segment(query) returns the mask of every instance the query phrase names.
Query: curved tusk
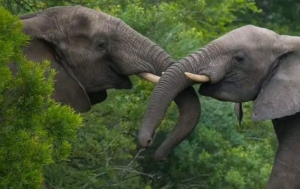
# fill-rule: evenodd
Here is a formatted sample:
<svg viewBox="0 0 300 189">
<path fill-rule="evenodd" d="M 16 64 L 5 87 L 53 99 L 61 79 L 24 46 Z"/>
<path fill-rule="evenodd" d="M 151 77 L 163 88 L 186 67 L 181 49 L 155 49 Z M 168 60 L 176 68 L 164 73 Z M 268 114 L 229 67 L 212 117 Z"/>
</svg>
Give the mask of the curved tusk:
<svg viewBox="0 0 300 189">
<path fill-rule="evenodd" d="M 151 82 L 156 83 L 159 81 L 160 77 L 156 75 L 149 73 L 140 73 L 136 75 L 146 80 Z"/>
<path fill-rule="evenodd" d="M 187 72 L 183 73 L 190 79 L 197 82 L 202 83 L 211 81 L 210 80 L 210 78 L 208 76 L 204 75 L 200 75 L 194 74 Z"/>
</svg>

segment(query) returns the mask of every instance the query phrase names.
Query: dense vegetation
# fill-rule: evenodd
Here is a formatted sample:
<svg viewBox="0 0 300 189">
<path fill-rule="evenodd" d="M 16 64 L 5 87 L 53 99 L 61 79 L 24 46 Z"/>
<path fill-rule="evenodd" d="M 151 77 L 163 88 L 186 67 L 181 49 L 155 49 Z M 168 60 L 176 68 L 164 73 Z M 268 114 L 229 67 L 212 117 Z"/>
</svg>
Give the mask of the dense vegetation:
<svg viewBox="0 0 300 189">
<path fill-rule="evenodd" d="M 146 150 L 139 149 L 136 140 L 136 134 L 152 90 L 154 85 L 132 77 L 134 88 L 129 91 L 110 90 L 108 99 L 104 103 L 94 106 L 92 111 L 84 115 L 84 125 L 78 133 L 77 140 L 73 142 L 72 154 L 67 161 L 46 166 L 46 180 L 49 187 L 55 189 L 70 188 L 74 189 L 127 188 L 135 189 L 182 188 L 213 189 L 217 188 L 230 189 L 259 189 L 264 187 L 271 169 L 276 143 L 270 122 L 261 122 L 253 123 L 250 118 L 251 110 L 251 103 L 244 104 L 245 117 L 240 127 L 237 122 L 233 112 L 233 104 L 221 102 L 201 97 L 203 115 L 198 127 L 190 137 L 174 150 L 167 162 L 159 163 L 152 160 L 153 153 L 159 144 L 176 122 L 178 114 L 176 107 L 173 103 L 157 134 L 155 142 L 151 148 Z M 79 4 L 100 10 L 120 18 L 141 33 L 156 42 L 169 52 L 175 59 L 179 59 L 194 51 L 205 44 L 232 29 L 247 24 L 253 24 L 271 29 L 286 34 L 296 34 L 300 26 L 296 24 L 298 17 L 296 9 L 297 0 L 286 1 L 282 0 L 188 0 L 74 0 L 0 0 L 1 4 L 7 9 L 16 14 L 39 10 L 43 8 L 56 5 Z M 1 54 L 1 62 L 5 56 Z M 36 81 L 31 77 L 32 83 Z M 42 161 L 51 160 L 46 158 Z M 1 95 L 0 104 L 3 99 Z M 37 79 L 41 79 L 38 74 Z M 2 152 L 0 148 L 0 158 Z M 0 162 L 0 166 L 5 165 Z"/>
<path fill-rule="evenodd" d="M 50 69 L 49 63 L 39 64 L 32 62 L 26 61 L 21 52 L 21 47 L 23 47 L 28 37 L 22 33 L 22 24 L 6 10 L 0 7 L 0 73 L 1 77 L 0 84 L 0 188 L 22 189 L 26 188 L 30 189 L 41 188 L 43 178 L 44 166 L 65 160 L 69 154 L 71 149 L 71 141 L 75 139 L 77 129 L 81 122 L 79 115 L 75 115 L 72 109 L 65 106 L 61 106 L 55 102 L 50 97 L 53 91 L 53 81 L 54 71 Z M 15 67 L 18 71 L 15 77 L 7 65 L 11 62 L 15 62 Z M 45 72 L 49 76 L 45 79 Z"/>
</svg>

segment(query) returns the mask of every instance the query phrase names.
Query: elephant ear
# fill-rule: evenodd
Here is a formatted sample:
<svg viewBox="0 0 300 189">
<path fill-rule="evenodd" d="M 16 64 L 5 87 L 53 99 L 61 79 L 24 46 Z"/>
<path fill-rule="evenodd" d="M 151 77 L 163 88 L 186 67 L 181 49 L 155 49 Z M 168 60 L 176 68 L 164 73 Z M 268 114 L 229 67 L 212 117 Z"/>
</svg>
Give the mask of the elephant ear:
<svg viewBox="0 0 300 189">
<path fill-rule="evenodd" d="M 23 23 L 24 23 L 23 30 L 24 33 L 32 37 L 32 38 L 44 40 L 49 42 L 54 43 L 63 37 L 63 32 L 57 21 L 56 15 L 58 15 L 58 10 L 55 8 L 50 8 L 43 11 L 41 11 L 37 13 L 22 15 L 20 17 Z"/>
<path fill-rule="evenodd" d="M 55 86 L 56 93 L 60 96 L 56 96 L 55 100 L 57 100 L 66 104 L 68 104 L 74 109 L 78 112 L 86 112 L 90 110 L 91 108 L 91 103 L 89 99 L 89 97 L 80 81 L 77 78 L 73 73 L 72 71 L 64 61 L 58 61 L 61 62 L 56 65 L 62 67 L 56 77 L 57 81 L 56 82 L 56 88 Z M 60 98 L 64 98 L 65 99 L 60 99 Z M 58 69 L 55 70 L 59 70 L 59 67 Z"/>
<path fill-rule="evenodd" d="M 292 115 L 300 111 L 300 57 L 298 53 L 293 52 L 282 56 L 279 60 L 278 64 L 269 77 L 263 84 L 257 98 L 254 103 L 254 110 L 252 116 L 253 120 L 266 120 L 284 117 L 290 115 Z"/>
<path fill-rule="evenodd" d="M 44 11 L 34 14 L 21 17 L 24 24 L 24 32 L 32 38 L 29 45 L 24 49 L 24 54 L 25 52 L 27 58 L 33 61 L 41 62 L 47 59 L 51 61 L 51 68 L 54 68 L 57 72 L 55 79 L 55 91 L 52 97 L 58 102 L 69 105 L 78 112 L 85 112 L 91 109 L 91 104 L 88 96 L 84 88 L 65 61 L 61 58 L 62 56 L 57 44 L 58 40 L 63 37 L 62 31 L 58 32 L 59 28 L 55 23 L 54 18 L 50 16 L 55 12 L 55 8 L 49 11 L 52 14 L 45 14 Z"/>
<path fill-rule="evenodd" d="M 56 68 L 54 69 L 58 72 L 57 73 L 55 77 L 55 91 L 53 95 L 53 98 L 60 103 L 70 105 L 75 111 L 80 112 L 86 112 L 90 110 L 91 108 L 91 104 L 87 94 L 80 82 L 74 77 L 70 76 L 70 74 L 58 63 L 56 64 L 52 62 L 52 68 Z"/>
</svg>

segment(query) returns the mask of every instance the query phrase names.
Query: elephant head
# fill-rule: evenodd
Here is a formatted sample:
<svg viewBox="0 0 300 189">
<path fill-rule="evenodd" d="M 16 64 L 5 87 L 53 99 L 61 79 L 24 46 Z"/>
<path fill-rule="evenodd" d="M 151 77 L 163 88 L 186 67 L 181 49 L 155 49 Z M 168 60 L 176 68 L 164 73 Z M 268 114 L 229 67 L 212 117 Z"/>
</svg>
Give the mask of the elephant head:
<svg viewBox="0 0 300 189">
<path fill-rule="evenodd" d="M 29 35 L 32 39 L 29 46 L 23 51 L 31 60 L 40 61 L 46 58 L 50 59 L 52 67 L 58 71 L 56 78 L 54 99 L 65 104 L 70 104 L 73 108 L 79 112 L 84 112 L 89 110 L 91 105 L 105 100 L 106 96 L 106 89 L 114 88 L 121 89 L 126 89 L 131 88 L 131 83 L 128 77 L 135 74 L 150 81 L 155 82 L 160 78 L 159 76 L 170 66 L 174 63 L 173 59 L 161 48 L 131 28 L 121 20 L 117 18 L 95 10 L 79 6 L 63 6 L 50 8 L 37 13 L 21 16 L 24 26 L 24 32 Z M 172 146 L 181 141 L 194 129 L 198 121 L 200 114 L 200 104 L 193 87 L 181 92 L 175 100 L 179 108 L 180 114 L 178 125 L 173 131 L 179 139 L 175 141 L 167 138 L 164 144 L 160 149 L 164 152 L 167 147 Z M 146 128 L 147 135 L 152 137 L 145 139 L 141 136 L 145 147 L 150 144 L 154 133 L 149 133 Z M 164 113 L 159 111 L 153 114 L 160 118 L 152 117 L 159 122 L 164 117 L 159 115 Z M 191 116 L 187 113 L 188 108 L 194 110 L 195 114 Z M 184 132 L 177 129 L 183 127 L 179 125 L 185 125 Z M 47 49 L 42 52 L 41 49 Z"/>
<path fill-rule="evenodd" d="M 249 25 L 234 30 L 217 39 L 195 52 L 184 58 L 167 69 L 157 84 L 152 94 L 148 108 L 145 115 L 144 121 L 141 126 L 141 133 L 145 127 L 149 127 L 156 128 L 149 123 L 147 118 L 152 116 L 152 111 L 148 110 L 159 109 L 166 110 L 173 98 L 183 89 L 197 83 L 203 83 L 199 90 L 199 94 L 212 97 L 222 101 L 227 101 L 240 103 L 254 100 L 254 108 L 252 116 L 254 120 L 263 120 L 279 118 L 294 114 L 300 111 L 300 38 L 296 37 L 277 34 L 270 30 Z M 239 104 L 236 110 L 239 112 L 241 108 Z"/>
</svg>

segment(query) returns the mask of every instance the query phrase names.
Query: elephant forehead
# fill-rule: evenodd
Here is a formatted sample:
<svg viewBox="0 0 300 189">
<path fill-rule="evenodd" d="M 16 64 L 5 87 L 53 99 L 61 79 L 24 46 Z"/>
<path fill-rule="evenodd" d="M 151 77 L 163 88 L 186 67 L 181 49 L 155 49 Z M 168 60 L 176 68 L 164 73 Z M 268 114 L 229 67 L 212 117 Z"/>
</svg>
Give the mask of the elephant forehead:
<svg viewBox="0 0 300 189">
<path fill-rule="evenodd" d="M 265 28 L 262 28 L 250 25 L 247 25 L 233 30 L 223 36 L 224 38 L 228 38 L 243 41 L 253 42 L 257 42 L 259 40 L 263 42 L 267 42 L 273 39 L 278 35 L 274 32 Z"/>
<path fill-rule="evenodd" d="M 101 24 L 101 22 L 109 23 L 114 17 L 103 12 L 96 10 L 85 7 L 81 7 L 77 9 L 76 10 L 74 15 L 77 16 L 81 17 L 79 16 L 85 17 L 81 20 L 84 22 L 87 21 L 93 24 L 96 24 L 96 26 L 100 24 Z"/>
<path fill-rule="evenodd" d="M 88 29 L 89 28 L 91 24 L 91 20 L 89 16 L 88 15 L 84 15 L 78 14 L 77 16 L 76 14 L 74 25 L 75 27 Z"/>
<path fill-rule="evenodd" d="M 88 39 L 92 39 L 93 37 L 108 38 L 110 34 L 110 30 L 111 30 L 113 26 L 112 25 L 107 18 L 103 15 L 97 15 L 79 14 L 74 14 L 71 20 L 67 18 L 66 19 L 62 18 L 62 22 L 68 22 L 66 27 L 63 27 L 62 30 L 70 37 L 84 37 Z"/>
<path fill-rule="evenodd" d="M 266 28 L 259 27 L 251 25 L 245 25 L 247 26 L 243 26 L 232 31 L 233 32 L 238 32 L 246 34 L 244 35 L 256 36 L 254 37 L 265 36 L 263 37 L 269 36 L 273 36 L 277 34 L 273 31 Z"/>
<path fill-rule="evenodd" d="M 246 27 L 244 28 L 239 28 L 230 32 L 216 40 L 217 43 L 221 44 L 226 47 L 229 51 L 236 50 L 236 51 L 241 50 L 247 52 L 253 52 L 257 51 L 259 53 L 267 53 L 272 50 L 271 48 L 273 43 L 275 43 L 277 39 L 275 33 L 270 32 L 266 30 L 259 28 L 250 29 Z"/>
</svg>

